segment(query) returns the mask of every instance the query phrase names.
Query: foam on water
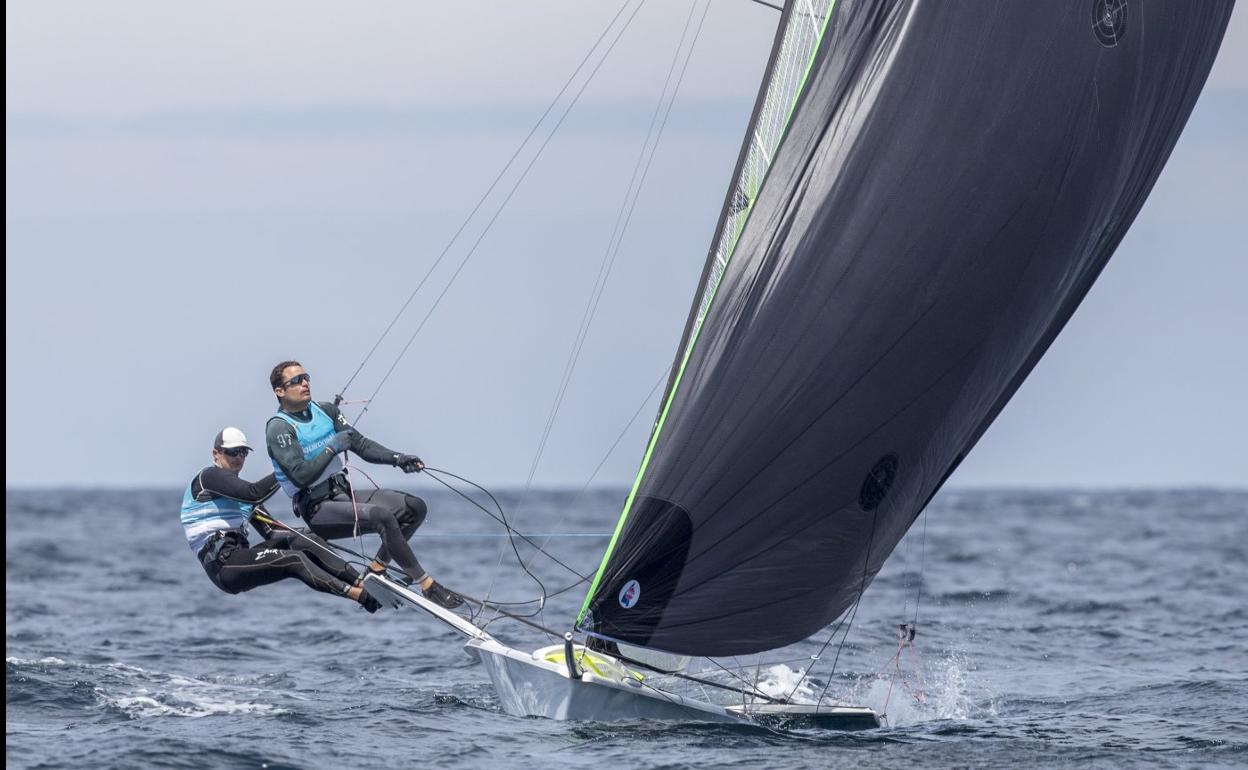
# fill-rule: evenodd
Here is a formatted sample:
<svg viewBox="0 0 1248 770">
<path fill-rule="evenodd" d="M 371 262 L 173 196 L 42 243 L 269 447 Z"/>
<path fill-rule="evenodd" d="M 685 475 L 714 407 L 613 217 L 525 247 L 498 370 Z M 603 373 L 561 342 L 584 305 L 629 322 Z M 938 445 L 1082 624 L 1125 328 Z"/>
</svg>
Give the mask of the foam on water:
<svg viewBox="0 0 1248 770">
<path fill-rule="evenodd" d="M 146 689 L 125 697 L 114 697 L 97 688 L 98 694 L 103 702 L 121 710 L 134 718 L 173 716 L 197 718 L 218 715 L 236 715 L 249 714 L 272 716 L 291 713 L 287 710 L 271 704 L 216 700 L 198 693 L 183 691 L 147 694 Z"/>
<path fill-rule="evenodd" d="M 69 669 L 72 684 L 89 684 L 101 707 L 117 709 L 132 718 L 171 716 L 196 718 L 224 714 L 282 715 L 290 711 L 269 701 L 290 696 L 260 688 L 215 682 L 174 674 L 150 671 L 137 666 L 115 661 L 99 663 L 81 663 L 50 656 L 35 660 L 12 656 L 6 658 L 6 663 L 19 676 L 24 672 L 35 673 Z M 56 680 L 48 686 L 55 686 Z"/>
<path fill-rule="evenodd" d="M 62 659 L 50 656 L 36 660 L 26 659 L 18 657 L 6 657 L 6 663 L 15 666 L 33 666 L 37 665 L 50 666 L 64 666 L 69 664 Z"/>
<path fill-rule="evenodd" d="M 908 661 L 904 658 L 901 666 L 868 678 L 853 688 L 851 696 L 883 716 L 888 726 L 899 727 L 934 721 L 983 719 L 995 716 L 997 707 L 995 697 L 984 684 L 974 679 L 974 670 L 968 655 L 951 652 L 939 656 Z"/>
<path fill-rule="evenodd" d="M 961 720 L 990 718 L 996 714 L 996 700 L 985 684 L 974 679 L 974 668 L 967 653 L 948 652 L 934 657 L 903 655 L 900 666 L 890 664 L 876 674 L 853 680 L 847 685 L 835 683 L 825 691 L 821 679 L 803 675 L 803 670 L 784 664 L 774 664 L 761 669 L 757 682 L 757 689 L 767 696 L 803 704 L 814 704 L 820 701 L 827 704 L 869 707 L 884 717 L 887 725 L 896 727 L 941 720 Z"/>
</svg>

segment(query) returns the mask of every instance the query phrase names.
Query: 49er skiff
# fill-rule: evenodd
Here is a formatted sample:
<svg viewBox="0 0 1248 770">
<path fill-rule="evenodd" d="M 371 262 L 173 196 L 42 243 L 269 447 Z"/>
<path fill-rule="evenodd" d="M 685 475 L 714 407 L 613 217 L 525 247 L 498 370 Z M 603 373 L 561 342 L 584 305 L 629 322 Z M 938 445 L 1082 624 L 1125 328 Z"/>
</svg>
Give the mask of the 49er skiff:
<svg viewBox="0 0 1248 770">
<path fill-rule="evenodd" d="M 850 611 L 913 522 L 1000 412 L 1070 317 L 1124 236 L 1164 166 L 1209 74 L 1233 6 L 1232 0 L 1007 0 L 991 3 L 954 0 L 793 0 L 786 5 L 711 248 L 638 473 L 586 598 L 563 644 L 526 653 L 505 646 L 481 629 L 383 577 L 368 578 L 369 592 L 386 601 L 417 606 L 468 636 L 466 650 L 483 662 L 508 713 L 567 719 L 805 719 L 845 728 L 878 725 L 870 709 L 795 704 L 750 697 L 726 707 L 662 690 L 653 671 L 602 650 L 635 649 L 679 656 L 711 657 L 766 652 L 807 639 Z"/>
</svg>

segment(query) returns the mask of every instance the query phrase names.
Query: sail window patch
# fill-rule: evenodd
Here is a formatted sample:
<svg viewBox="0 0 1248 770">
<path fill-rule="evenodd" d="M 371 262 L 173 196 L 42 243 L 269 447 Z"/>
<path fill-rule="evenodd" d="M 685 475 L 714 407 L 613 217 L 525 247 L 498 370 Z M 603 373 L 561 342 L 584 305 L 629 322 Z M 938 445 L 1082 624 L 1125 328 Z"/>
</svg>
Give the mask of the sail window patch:
<svg viewBox="0 0 1248 770">
<path fill-rule="evenodd" d="M 861 488 L 858 502 L 861 509 L 867 512 L 874 511 L 884 499 L 895 481 L 899 464 L 899 456 L 895 453 L 889 453 L 878 460 L 867 475 Z"/>
<path fill-rule="evenodd" d="M 1127 13 L 1127 0 L 1094 0 L 1092 12 L 1093 31 L 1099 43 L 1103 46 L 1109 48 L 1115 47 L 1126 33 Z"/>
</svg>

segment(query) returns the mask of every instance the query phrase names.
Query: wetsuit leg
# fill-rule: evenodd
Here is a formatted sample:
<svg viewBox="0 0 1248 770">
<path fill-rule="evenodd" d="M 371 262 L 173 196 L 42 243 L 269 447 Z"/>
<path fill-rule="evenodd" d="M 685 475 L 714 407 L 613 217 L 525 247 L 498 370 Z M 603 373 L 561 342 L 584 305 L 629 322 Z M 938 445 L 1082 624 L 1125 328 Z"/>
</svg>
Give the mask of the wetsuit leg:
<svg viewBox="0 0 1248 770">
<path fill-rule="evenodd" d="M 375 502 L 363 502 L 358 497 L 354 504 L 349 495 L 339 494 L 320 503 L 308 523 L 315 533 L 327 539 L 340 539 L 354 537 L 357 519 L 360 531 L 378 534 L 382 540 L 382 552 L 393 557 L 398 566 L 414 581 L 419 582 L 428 576 L 414 555 L 398 519 L 407 509 L 406 500 L 397 505 L 392 497 L 373 495 Z"/>
<path fill-rule="evenodd" d="M 282 530 L 274 532 L 266 542 L 268 546 L 303 552 L 320 568 L 345 582 L 353 585 L 359 581 L 361 576 L 357 570 L 340 557 L 326 541 L 313 533 L 302 531 L 296 532 Z"/>
<path fill-rule="evenodd" d="M 290 578 L 299 579 L 314 590 L 337 595 L 345 595 L 351 585 L 321 568 L 305 552 L 276 547 L 267 540 L 259 545 L 223 552 L 216 563 L 214 582 L 224 591 L 234 594 Z"/>
<path fill-rule="evenodd" d="M 405 540 L 409 540 L 416 530 L 424 523 L 428 511 L 426 503 L 419 497 L 391 490 L 377 489 L 357 496 L 357 502 L 361 501 L 379 504 L 397 512 L 396 517 Z M 375 556 L 378 562 L 388 564 L 392 558 L 384 543 Z"/>
</svg>

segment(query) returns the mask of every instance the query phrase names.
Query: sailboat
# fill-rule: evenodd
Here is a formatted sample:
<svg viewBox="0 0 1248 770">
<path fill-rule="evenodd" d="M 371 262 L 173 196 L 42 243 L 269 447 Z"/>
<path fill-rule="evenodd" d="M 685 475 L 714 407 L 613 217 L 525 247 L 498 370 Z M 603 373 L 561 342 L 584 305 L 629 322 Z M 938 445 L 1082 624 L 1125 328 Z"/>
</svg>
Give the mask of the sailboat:
<svg viewBox="0 0 1248 770">
<path fill-rule="evenodd" d="M 844 728 L 877 726 L 879 717 L 868 708 L 747 700 L 728 706 L 688 697 L 654 684 L 655 659 L 768 652 L 809 638 L 851 610 L 902 537 L 993 421 L 1066 323 L 1126 233 L 1163 168 L 1210 72 L 1234 3 L 1096 0 L 961 2 L 954 0 L 793 0 L 785 5 L 734 175 L 639 470 L 590 588 L 562 643 L 530 652 L 510 648 L 482 629 L 380 575 L 367 578 L 370 592 L 387 603 L 420 607 L 465 635 L 467 651 L 483 663 L 507 713 L 565 719 L 689 719 L 737 721 L 796 715 Z"/>
</svg>

